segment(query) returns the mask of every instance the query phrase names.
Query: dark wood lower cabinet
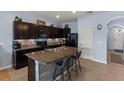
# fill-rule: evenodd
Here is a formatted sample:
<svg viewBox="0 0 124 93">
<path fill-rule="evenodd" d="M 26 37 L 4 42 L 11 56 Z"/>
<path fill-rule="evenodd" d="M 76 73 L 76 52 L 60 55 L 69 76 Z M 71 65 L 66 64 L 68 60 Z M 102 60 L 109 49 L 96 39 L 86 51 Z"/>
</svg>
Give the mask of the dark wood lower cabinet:
<svg viewBox="0 0 124 93">
<path fill-rule="evenodd" d="M 33 49 L 29 49 L 17 51 L 14 51 L 13 56 L 14 57 L 13 60 L 14 58 L 13 63 L 13 67 L 16 69 L 22 68 L 23 67 L 28 66 L 28 57 L 24 54 L 36 51 L 43 50 L 43 48 L 35 48 Z"/>
<path fill-rule="evenodd" d="M 28 61 L 27 56 L 23 55 L 25 54 L 16 53 L 15 63 L 14 64 L 14 68 L 17 69 L 24 67 L 28 65 Z"/>
</svg>

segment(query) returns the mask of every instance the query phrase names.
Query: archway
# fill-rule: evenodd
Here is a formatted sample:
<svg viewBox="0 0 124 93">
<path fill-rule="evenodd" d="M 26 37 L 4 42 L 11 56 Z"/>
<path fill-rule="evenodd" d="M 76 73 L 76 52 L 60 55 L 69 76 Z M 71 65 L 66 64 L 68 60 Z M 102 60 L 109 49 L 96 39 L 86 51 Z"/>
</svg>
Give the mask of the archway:
<svg viewBox="0 0 124 93">
<path fill-rule="evenodd" d="M 107 22 L 107 28 L 106 26 L 107 30 L 106 30 L 107 32 L 107 62 L 112 62 L 117 63 L 124 64 L 123 52 L 124 48 L 124 16 L 118 16 L 113 18 Z"/>
</svg>

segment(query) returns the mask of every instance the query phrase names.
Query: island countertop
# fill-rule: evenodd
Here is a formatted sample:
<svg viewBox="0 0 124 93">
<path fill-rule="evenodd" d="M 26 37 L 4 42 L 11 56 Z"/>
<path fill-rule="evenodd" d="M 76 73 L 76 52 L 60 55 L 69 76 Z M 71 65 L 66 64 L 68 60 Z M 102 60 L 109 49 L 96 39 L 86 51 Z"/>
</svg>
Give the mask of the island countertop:
<svg viewBox="0 0 124 93">
<path fill-rule="evenodd" d="M 62 50 L 64 51 L 56 51 L 58 52 L 52 51 L 44 51 L 46 52 L 42 51 L 38 51 L 30 53 L 25 54 L 25 55 L 34 60 L 38 62 L 43 64 L 47 64 L 55 62 L 58 60 L 65 58 L 64 57 L 72 55 L 78 51 L 78 49 L 73 47 L 67 47 Z"/>
</svg>

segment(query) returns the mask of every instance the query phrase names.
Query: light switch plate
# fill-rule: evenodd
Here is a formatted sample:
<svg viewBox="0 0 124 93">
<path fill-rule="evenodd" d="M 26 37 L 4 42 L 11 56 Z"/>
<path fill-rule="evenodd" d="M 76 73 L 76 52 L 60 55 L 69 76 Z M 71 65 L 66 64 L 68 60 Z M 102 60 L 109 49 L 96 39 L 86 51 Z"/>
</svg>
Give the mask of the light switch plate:
<svg viewBox="0 0 124 93">
<path fill-rule="evenodd" d="M 3 42 L 0 42 L 0 46 L 3 46 Z"/>
</svg>

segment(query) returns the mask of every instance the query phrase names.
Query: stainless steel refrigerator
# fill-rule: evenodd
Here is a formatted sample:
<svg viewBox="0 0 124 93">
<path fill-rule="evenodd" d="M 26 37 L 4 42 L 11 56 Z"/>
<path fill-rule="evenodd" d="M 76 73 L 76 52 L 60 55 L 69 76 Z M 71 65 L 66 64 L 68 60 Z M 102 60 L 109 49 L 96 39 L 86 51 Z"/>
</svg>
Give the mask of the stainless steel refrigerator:
<svg viewBox="0 0 124 93">
<path fill-rule="evenodd" d="M 68 36 L 66 40 L 66 46 L 77 47 L 78 47 L 78 34 L 76 33 L 71 33 L 69 34 L 68 35 Z"/>
</svg>

